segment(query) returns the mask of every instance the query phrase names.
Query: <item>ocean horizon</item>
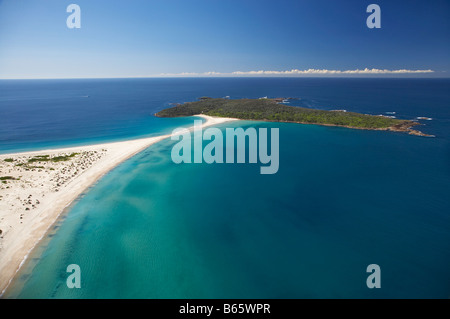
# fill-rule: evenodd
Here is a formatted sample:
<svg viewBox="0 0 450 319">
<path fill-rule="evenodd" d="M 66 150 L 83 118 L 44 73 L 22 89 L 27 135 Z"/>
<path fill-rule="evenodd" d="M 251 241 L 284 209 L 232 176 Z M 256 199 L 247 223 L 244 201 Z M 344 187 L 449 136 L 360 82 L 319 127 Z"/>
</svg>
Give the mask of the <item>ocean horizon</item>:
<svg viewBox="0 0 450 319">
<path fill-rule="evenodd" d="M 354 112 L 377 115 L 394 115 L 400 119 L 416 120 L 423 116 L 432 120 L 420 120 L 420 130 L 435 137 L 419 137 L 401 133 L 363 130 L 303 124 L 242 121 L 220 124 L 217 128 L 278 128 L 280 132 L 280 168 L 276 175 L 259 175 L 259 164 L 174 164 L 169 155 L 175 141 L 165 140 L 151 146 L 113 169 L 68 207 L 52 229 L 31 254 L 4 295 L 5 298 L 411 298 L 450 298 L 450 202 L 448 196 L 450 183 L 450 79 L 276 78 L 154 78 L 144 79 L 0 80 L 0 154 L 33 150 L 105 143 L 168 134 L 175 128 L 193 125 L 194 118 L 156 118 L 154 114 L 177 103 L 193 101 L 202 96 L 240 98 L 278 97 L 293 98 L 288 105 L 327 110 L 343 109 Z M 79 264 L 82 270 L 83 289 L 67 289 L 67 264 Z M 380 264 L 382 275 L 382 289 L 368 289 L 366 266 Z"/>
</svg>

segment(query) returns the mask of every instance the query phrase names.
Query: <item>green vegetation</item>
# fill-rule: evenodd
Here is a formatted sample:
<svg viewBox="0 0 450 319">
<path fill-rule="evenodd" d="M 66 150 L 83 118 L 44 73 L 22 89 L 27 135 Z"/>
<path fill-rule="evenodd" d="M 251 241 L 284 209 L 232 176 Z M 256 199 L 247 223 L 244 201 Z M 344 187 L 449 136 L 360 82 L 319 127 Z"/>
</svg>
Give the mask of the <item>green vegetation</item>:
<svg viewBox="0 0 450 319">
<path fill-rule="evenodd" d="M 45 167 L 43 166 L 32 166 L 25 163 L 19 163 L 14 166 L 19 167 L 23 167 L 28 170 L 31 169 L 45 169 Z"/>
<path fill-rule="evenodd" d="M 65 156 L 59 156 L 51 158 L 51 161 L 55 162 L 66 161 L 72 158 L 77 155 L 79 155 L 79 153 L 72 153 L 72 154 Z"/>
<path fill-rule="evenodd" d="M 10 163 L 14 161 L 15 160 L 11 158 L 7 158 L 3 160 L 6 162 L 9 162 Z"/>
<path fill-rule="evenodd" d="M 11 176 L 2 176 L 4 177 L 0 177 L 0 181 L 15 180 L 19 180 Z"/>
<path fill-rule="evenodd" d="M 35 156 L 29 160 L 27 161 L 30 163 L 41 161 L 49 161 L 50 159 L 50 155 L 37 155 L 39 156 Z"/>
<path fill-rule="evenodd" d="M 72 158 L 77 155 L 79 155 L 79 153 L 72 153 L 69 155 L 60 156 L 52 157 L 52 158 L 48 155 L 43 155 L 35 156 L 27 161 L 29 162 L 27 163 L 42 162 L 46 162 L 44 161 L 51 162 L 57 162 L 66 161 Z M 31 167 L 34 168 L 45 168 L 43 167 L 35 166 L 37 167 Z"/>
<path fill-rule="evenodd" d="M 0 180 L 3 180 L 1 181 L 6 180 L 15 180 L 17 179 L 11 176 L 2 176 L 4 177 L 0 177 Z"/>
<path fill-rule="evenodd" d="M 246 120 L 256 120 L 282 122 L 291 122 L 311 124 L 319 124 L 369 129 L 386 129 L 390 128 L 401 131 L 406 131 L 410 126 L 418 124 L 416 122 L 394 119 L 381 116 L 362 114 L 351 112 L 318 110 L 299 107 L 289 106 L 277 103 L 271 99 L 245 99 L 233 100 L 227 99 L 203 98 L 199 101 L 187 103 L 163 110 L 155 115 L 159 117 L 174 117 L 189 116 L 203 114 L 212 116 L 236 118 Z"/>
</svg>

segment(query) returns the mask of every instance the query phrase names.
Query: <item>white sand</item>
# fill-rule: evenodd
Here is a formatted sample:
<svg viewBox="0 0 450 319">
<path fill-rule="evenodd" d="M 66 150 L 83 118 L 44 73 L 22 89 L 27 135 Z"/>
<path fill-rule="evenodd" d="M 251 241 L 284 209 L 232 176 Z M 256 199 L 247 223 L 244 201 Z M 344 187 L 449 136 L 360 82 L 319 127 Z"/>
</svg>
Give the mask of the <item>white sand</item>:
<svg viewBox="0 0 450 319">
<path fill-rule="evenodd" d="M 19 180 L 0 181 L 0 296 L 2 295 L 30 252 L 44 236 L 57 219 L 64 209 L 90 186 L 106 173 L 125 160 L 140 152 L 153 144 L 169 137 L 169 135 L 120 142 L 59 149 L 0 155 L 0 177 L 10 176 Z M 38 162 L 28 163 L 28 160 L 36 156 L 49 155 L 51 157 L 69 155 L 73 153 L 79 153 L 67 161 L 55 162 Z M 199 115 L 205 119 L 204 127 L 236 120 L 229 118 L 221 118 Z M 5 162 L 4 159 L 13 159 L 13 162 Z"/>
</svg>

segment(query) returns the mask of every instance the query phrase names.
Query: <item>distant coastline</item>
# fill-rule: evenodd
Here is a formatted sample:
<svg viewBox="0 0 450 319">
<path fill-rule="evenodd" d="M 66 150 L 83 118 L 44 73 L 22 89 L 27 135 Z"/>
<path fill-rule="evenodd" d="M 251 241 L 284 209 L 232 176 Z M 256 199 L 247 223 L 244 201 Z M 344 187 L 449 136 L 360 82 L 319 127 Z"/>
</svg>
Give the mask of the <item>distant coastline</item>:
<svg viewBox="0 0 450 319">
<path fill-rule="evenodd" d="M 240 99 L 232 100 L 225 98 L 217 98 L 201 97 L 198 101 L 183 103 L 161 111 L 154 115 L 158 117 L 174 117 L 191 116 L 197 114 L 203 114 L 212 116 L 236 118 L 243 120 L 249 120 L 305 124 L 342 127 L 353 129 L 376 130 L 380 130 L 406 133 L 418 136 L 435 137 L 411 128 L 421 124 L 415 121 L 396 119 L 391 116 L 371 115 L 352 112 L 348 112 L 344 110 L 332 110 L 330 111 L 283 105 L 287 99 L 281 98 Z"/>
</svg>

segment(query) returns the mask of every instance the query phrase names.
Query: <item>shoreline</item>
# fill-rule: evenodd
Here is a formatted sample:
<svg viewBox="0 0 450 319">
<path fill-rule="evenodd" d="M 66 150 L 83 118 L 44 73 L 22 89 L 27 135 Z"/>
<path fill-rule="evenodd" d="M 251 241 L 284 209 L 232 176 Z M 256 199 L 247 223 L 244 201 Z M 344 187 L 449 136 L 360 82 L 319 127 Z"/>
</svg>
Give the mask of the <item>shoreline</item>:
<svg viewBox="0 0 450 319">
<path fill-rule="evenodd" d="M 352 129 L 373 130 L 380 130 L 407 133 L 411 135 L 427 137 L 434 137 L 436 136 L 427 134 L 411 128 L 414 126 L 423 124 L 413 120 L 398 119 L 383 115 L 375 115 L 352 112 L 348 112 L 345 110 L 327 110 L 313 109 L 283 104 L 284 98 L 280 98 L 270 99 L 266 98 L 252 99 L 247 98 L 241 99 L 233 99 L 202 97 L 198 101 L 188 102 L 164 109 L 156 113 L 155 116 L 160 117 L 180 117 L 203 113 L 215 116 L 234 117 L 243 120 L 272 122 L 304 124 L 341 127 Z"/>
<path fill-rule="evenodd" d="M 307 122 L 287 121 L 278 120 L 258 119 L 237 119 L 235 120 L 247 121 L 277 123 L 297 124 L 310 125 L 314 125 L 330 127 L 335 127 L 353 129 L 361 130 L 378 131 L 387 131 L 401 133 L 406 133 L 410 135 L 425 137 L 437 137 L 434 135 L 427 134 L 417 130 L 412 129 L 413 126 L 420 125 L 425 125 L 418 122 L 414 122 L 410 125 L 398 126 L 393 126 L 382 128 L 370 128 L 360 127 L 345 125 L 332 124 L 322 123 L 311 123 Z M 183 116 L 174 116 L 177 117 L 185 117 Z M 214 116 L 219 117 L 220 116 Z"/>
<path fill-rule="evenodd" d="M 171 133 L 159 136 L 125 141 L 74 147 L 70 147 L 18 153 L 0 154 L 0 175 L 4 178 L 1 182 L 0 199 L 0 297 L 2 297 L 25 262 L 30 254 L 42 240 L 64 211 L 68 207 L 82 194 L 115 167 L 154 144 L 170 137 Z M 231 118 L 213 117 L 201 114 L 196 116 L 206 119 L 201 128 L 238 120 Z M 61 161 L 49 161 L 49 159 L 60 157 Z M 194 130 L 192 125 L 188 130 Z"/>
<path fill-rule="evenodd" d="M 410 135 L 425 137 L 435 137 L 435 135 L 429 135 L 417 130 L 412 129 L 413 126 L 418 125 L 423 125 L 423 124 L 416 122 L 412 125 L 401 127 L 394 127 L 394 126 L 383 128 L 368 128 L 352 126 L 344 125 L 331 124 L 321 123 L 316 123 L 300 122 L 288 121 L 262 120 L 257 120 L 245 119 L 248 121 L 261 121 L 265 122 L 286 123 L 300 124 L 309 125 L 315 125 L 331 127 L 338 127 L 345 128 L 362 130 L 379 131 L 388 131 L 402 133 L 406 133 Z M 243 118 L 239 120 L 244 120 Z"/>
</svg>

